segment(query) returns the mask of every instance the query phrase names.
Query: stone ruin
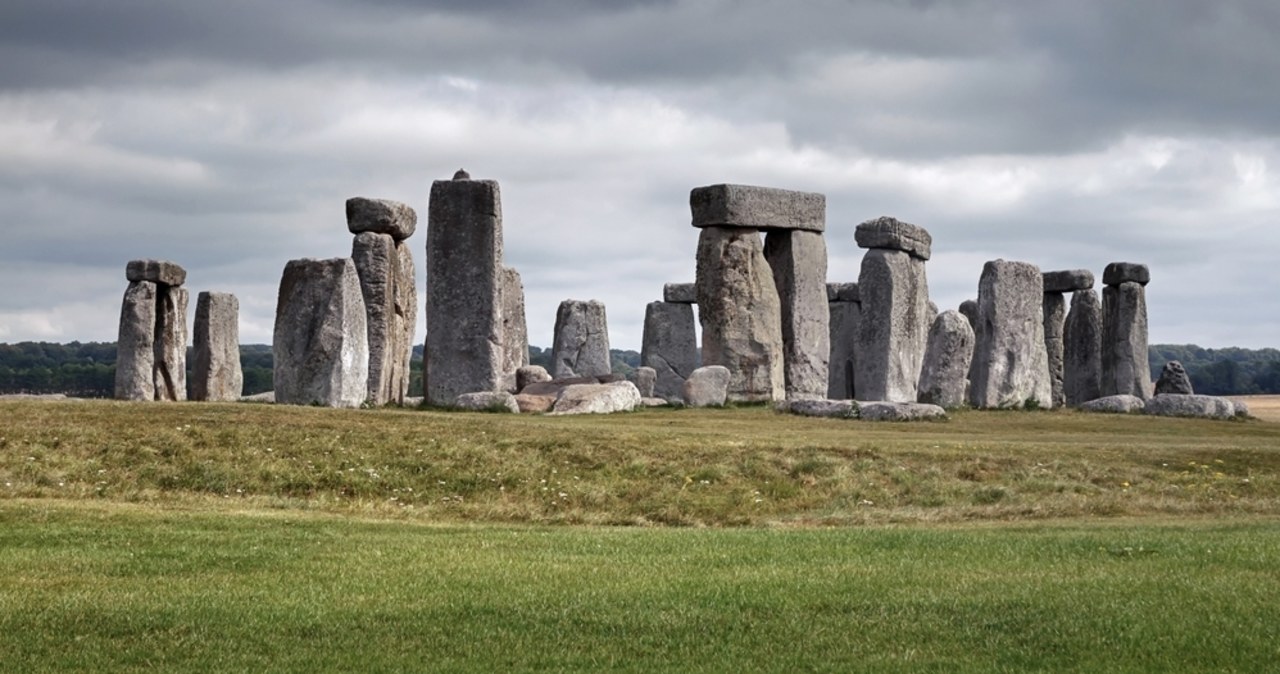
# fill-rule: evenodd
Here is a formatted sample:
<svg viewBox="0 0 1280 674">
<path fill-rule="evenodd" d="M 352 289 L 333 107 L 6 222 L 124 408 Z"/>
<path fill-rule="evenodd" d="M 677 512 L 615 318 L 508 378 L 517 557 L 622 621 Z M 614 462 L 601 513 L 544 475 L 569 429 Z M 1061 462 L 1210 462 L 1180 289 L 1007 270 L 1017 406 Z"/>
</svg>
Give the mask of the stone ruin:
<svg viewBox="0 0 1280 674">
<path fill-rule="evenodd" d="M 416 272 L 412 253 L 406 242 L 416 231 L 417 213 L 405 204 L 389 200 L 354 197 L 346 201 L 347 228 L 353 235 L 352 255 L 365 307 L 368 355 L 366 400 L 373 405 L 390 403 L 402 404 L 408 392 L 410 380 L 410 365 L 417 318 Z"/>
<path fill-rule="evenodd" d="M 554 330 L 551 375 L 555 378 L 565 378 L 609 375 L 612 371 L 605 305 L 598 301 L 565 300 L 558 307 Z"/>
<path fill-rule="evenodd" d="M 1053 405 L 1052 387 L 1044 334 L 1043 293 L 1043 276 L 1036 266 L 1028 263 L 997 260 L 985 264 L 979 283 L 978 318 L 975 328 L 975 346 L 970 385 L 970 404 L 977 408 L 996 408 L 1019 407 L 1032 403 L 1047 408 Z"/>
<path fill-rule="evenodd" d="M 181 401 L 187 399 L 186 380 L 186 359 L 188 290 L 183 287 L 187 274 L 184 268 L 172 262 L 152 259 L 131 260 L 126 267 L 126 278 L 130 283 L 124 294 L 119 327 L 114 391 L 116 399 L 142 401 Z"/>
<path fill-rule="evenodd" d="M 652 395 L 670 401 L 682 400 L 684 382 L 702 364 L 697 342 L 694 309 L 696 302 L 696 288 L 694 284 L 669 284 L 664 285 L 663 300 L 649 303 L 646 307 L 642 336 L 641 365 L 655 370 L 655 380 Z"/>
<path fill-rule="evenodd" d="M 859 224 L 854 233 L 858 247 L 869 249 L 862 261 L 858 284 L 861 312 L 857 333 L 857 353 L 854 390 L 860 400 L 915 402 L 928 333 L 936 308 L 930 309 L 925 263 L 931 257 L 931 236 L 922 228 L 887 216 Z"/>
<path fill-rule="evenodd" d="M 243 374 L 240 360 L 238 323 L 239 305 L 235 294 L 205 291 L 198 294 L 193 330 L 193 360 L 191 394 L 192 400 L 223 402 L 235 401 L 240 398 L 243 387 Z"/>
<path fill-rule="evenodd" d="M 858 283 L 827 283 L 829 322 L 829 341 L 830 345 L 827 399 L 850 400 L 855 399 L 856 363 L 857 343 L 862 309 Z"/>
<path fill-rule="evenodd" d="M 1144 400 L 1152 396 L 1152 385 L 1148 355 L 1147 311 L 1144 287 L 1151 281 L 1147 265 L 1124 262 L 1113 262 L 1105 268 L 1103 278 L 1101 359 L 1102 363 L 1101 394 L 1105 396 L 1121 394 L 1133 395 Z"/>
</svg>

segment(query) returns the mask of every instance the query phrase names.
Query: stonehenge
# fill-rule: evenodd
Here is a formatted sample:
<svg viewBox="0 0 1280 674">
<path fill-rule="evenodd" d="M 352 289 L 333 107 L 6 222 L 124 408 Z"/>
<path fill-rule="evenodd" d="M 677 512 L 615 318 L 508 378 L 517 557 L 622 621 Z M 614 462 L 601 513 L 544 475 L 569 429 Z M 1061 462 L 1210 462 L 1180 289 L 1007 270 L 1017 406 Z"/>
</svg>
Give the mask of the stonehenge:
<svg viewBox="0 0 1280 674">
<path fill-rule="evenodd" d="M 191 399 L 199 401 L 234 401 L 239 399 L 243 386 L 243 376 L 239 352 L 239 332 L 238 325 L 239 305 L 235 294 L 205 291 L 198 294 L 193 327 L 193 363 L 191 383 Z"/>
<path fill-rule="evenodd" d="M 696 292 L 693 284 L 667 284 L 664 288 L 664 301 L 651 302 L 646 307 L 642 337 L 641 366 L 652 368 L 656 376 L 651 395 L 671 401 L 681 400 L 683 383 L 701 363 L 698 347 L 693 306 L 696 300 Z"/>
<path fill-rule="evenodd" d="M 189 295 L 184 285 L 187 275 L 185 269 L 173 262 L 149 259 L 129 261 L 126 266 L 126 279 L 130 282 L 123 299 L 118 334 L 114 394 L 116 399 L 142 401 L 181 401 L 187 399 L 186 370 L 187 314 Z"/>
<path fill-rule="evenodd" d="M 1145 400 L 1152 396 L 1152 386 L 1148 356 L 1147 311 L 1144 287 L 1151 281 L 1146 265 L 1126 262 L 1113 262 L 1104 269 L 1103 280 L 1101 354 L 1101 395 L 1130 394 Z"/>
<path fill-rule="evenodd" d="M 1030 263 L 996 260 L 985 263 L 979 284 L 977 326 L 975 332 L 975 348 L 969 395 L 971 405 L 976 408 L 1016 408 L 1028 406 L 1052 407 L 1053 403 L 1043 324 L 1043 278 L 1039 269 Z"/>
<path fill-rule="evenodd" d="M 957 311 L 949 310 L 939 314 L 934 320 L 929 332 L 918 387 L 918 402 L 932 404 L 947 409 L 960 407 L 966 404 L 969 382 L 969 373 L 974 354 L 975 342 L 974 332 L 967 318 Z"/>
<path fill-rule="evenodd" d="M 280 282 L 273 336 L 273 382 L 276 403 L 338 407 L 359 407 L 367 400 L 369 355 L 366 312 L 360 280 L 352 258 L 315 259 L 306 258 L 288 261 Z"/>
<path fill-rule="evenodd" d="M 1166 362 L 1162 369 L 1161 375 L 1154 386 L 1154 395 L 1166 394 L 1171 395 L 1194 395 L 1192 384 L 1184 367 L 1180 361 L 1173 360 Z"/>
<path fill-rule="evenodd" d="M 930 312 L 925 264 L 931 254 L 931 237 L 923 228 L 888 217 L 882 217 L 859 224 L 854 232 L 858 247 L 869 248 L 862 261 L 858 284 L 861 307 L 858 333 L 854 388 L 859 399 L 904 402 L 915 402 L 930 320 Z"/>
<path fill-rule="evenodd" d="M 367 398 L 369 404 L 380 405 L 389 402 L 402 403 L 408 392 L 414 333 L 416 329 L 417 299 L 413 258 L 406 241 L 416 231 L 417 213 L 410 207 L 397 201 L 352 197 L 345 202 L 348 228 L 353 235 L 352 257 L 359 279 L 366 310 L 367 343 L 369 352 Z"/>
<path fill-rule="evenodd" d="M 564 378 L 607 375 L 612 371 L 605 307 L 603 303 L 595 301 L 564 300 L 559 306 L 556 317 L 552 353 L 552 376 L 557 379 Z"/>
<path fill-rule="evenodd" d="M 851 400 L 855 398 L 855 377 L 858 325 L 861 315 L 861 302 L 857 283 L 827 283 L 830 353 L 829 357 L 827 398 L 835 400 Z"/>
<path fill-rule="evenodd" d="M 1066 404 L 1065 381 L 1065 338 L 1066 304 L 1065 293 L 1091 290 L 1094 284 L 1094 276 L 1089 270 L 1064 270 L 1043 273 L 1043 317 L 1045 342 L 1051 381 L 1053 406 L 1058 407 Z"/>
<path fill-rule="evenodd" d="M 1063 387 L 1065 403 L 1071 406 L 1077 406 L 1102 397 L 1102 362 L 1101 358 L 1102 332 L 1102 308 L 1096 291 L 1091 288 L 1074 291 L 1063 331 Z"/>
</svg>

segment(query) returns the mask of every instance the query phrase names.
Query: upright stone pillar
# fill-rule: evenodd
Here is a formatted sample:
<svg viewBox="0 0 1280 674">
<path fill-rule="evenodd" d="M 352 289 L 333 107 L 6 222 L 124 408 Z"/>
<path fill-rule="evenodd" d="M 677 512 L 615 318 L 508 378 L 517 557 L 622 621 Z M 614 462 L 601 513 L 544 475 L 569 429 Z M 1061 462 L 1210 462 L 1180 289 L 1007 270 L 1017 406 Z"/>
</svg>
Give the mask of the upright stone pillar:
<svg viewBox="0 0 1280 674">
<path fill-rule="evenodd" d="M 823 233 L 803 230 L 771 230 L 765 234 L 764 255 L 772 271 L 780 302 L 784 358 L 784 379 L 787 399 L 825 399 L 828 387 L 830 346 L 829 322 L 830 316 L 826 292 L 827 252 Z"/>
<path fill-rule="evenodd" d="M 1146 400 L 1152 396 L 1152 383 L 1148 358 L 1148 322 L 1144 288 L 1150 280 L 1149 271 L 1146 265 L 1122 262 L 1107 264 L 1103 276 L 1102 375 L 1102 396 L 1129 394 Z"/>
<path fill-rule="evenodd" d="M 857 283 L 827 283 L 829 321 L 829 340 L 830 348 L 827 398 L 835 400 L 851 400 L 856 398 L 855 383 L 856 354 L 858 335 L 858 325 L 861 315 L 860 295 Z"/>
<path fill-rule="evenodd" d="M 186 358 L 188 291 L 182 287 L 187 273 L 181 266 L 167 261 L 145 259 L 129 261 L 126 268 L 126 277 L 131 284 L 126 292 L 121 315 L 116 378 L 116 398 L 132 400 L 186 401 Z M 149 345 L 150 355 L 142 353 Z"/>
<path fill-rule="evenodd" d="M 667 301 L 649 303 L 646 308 L 641 349 L 641 365 L 652 368 L 655 372 L 654 396 L 670 401 L 681 400 L 684 382 L 700 364 L 693 307 L 694 284 L 667 284 L 664 294 Z"/>
<path fill-rule="evenodd" d="M 919 385 L 918 402 L 933 404 L 949 409 L 963 406 L 967 403 L 968 379 L 975 347 L 975 336 L 969 320 L 957 311 L 949 310 L 938 314 L 929 331 L 927 347 Z"/>
<path fill-rule="evenodd" d="M 368 352 L 366 314 L 359 276 L 352 258 L 300 259 L 288 261 L 284 270 L 279 291 L 273 337 L 273 383 L 276 403 L 338 407 L 358 407 L 366 401 L 368 392 Z"/>
<path fill-rule="evenodd" d="M 1043 325 L 1043 275 L 1036 266 L 1028 263 L 998 260 L 985 263 L 979 286 L 978 306 L 979 312 L 969 401 L 975 408 L 1017 408 L 1032 402 L 1047 408 L 1053 404 Z"/>
<path fill-rule="evenodd" d="M 931 255 L 931 236 L 923 228 L 888 217 L 883 217 L 860 224 L 854 232 L 857 246 L 869 249 L 862 262 L 858 286 L 862 311 L 859 323 L 855 388 L 859 399 L 872 401 L 915 402 L 931 317 L 925 263 Z"/>
<path fill-rule="evenodd" d="M 515 374 L 520 368 L 530 364 L 525 305 L 525 297 L 521 277 L 518 271 L 504 265 L 501 269 L 501 284 L 503 340 L 503 362 L 502 367 L 504 382 L 502 388 L 511 392 L 515 387 Z"/>
<path fill-rule="evenodd" d="M 196 307 L 193 331 L 192 399 L 199 401 L 221 402 L 238 400 L 243 390 L 243 376 L 239 351 L 238 318 L 238 300 L 232 293 L 206 292 L 199 293 Z"/>
<path fill-rule="evenodd" d="M 1101 355 L 1102 333 L 1102 308 L 1096 291 L 1091 288 L 1074 291 L 1064 330 L 1064 362 L 1063 385 L 1066 405 L 1076 406 L 1101 397 L 1102 362 Z"/>
<path fill-rule="evenodd" d="M 567 378 L 609 375 L 612 371 L 607 326 L 607 319 L 604 304 L 598 301 L 565 300 L 558 306 L 553 343 L 551 375 L 556 378 Z"/>
<path fill-rule="evenodd" d="M 412 256 L 404 242 L 416 231 L 417 215 L 411 207 L 396 201 L 355 197 L 346 201 L 347 228 L 354 234 L 352 256 L 360 281 L 365 306 L 370 360 L 368 366 L 368 402 L 377 406 L 390 402 L 401 403 L 407 393 L 413 333 L 416 323 L 416 290 L 414 283 Z"/>
<path fill-rule="evenodd" d="M 392 372 L 389 383 L 389 389 L 392 395 L 391 401 L 402 405 L 408 393 L 412 376 L 411 365 L 417 322 L 418 298 L 416 288 L 416 268 L 410 246 L 404 240 L 396 243 L 396 251 L 399 262 L 397 269 L 399 275 L 395 283 L 395 319 L 392 333 L 396 340 L 392 350 Z"/>
<path fill-rule="evenodd" d="M 130 283 L 124 295 L 118 333 L 114 396 L 119 400 L 150 401 L 155 400 L 154 375 L 154 350 L 157 285 L 148 281 L 135 281 Z"/>
<path fill-rule="evenodd" d="M 1066 302 L 1064 293 L 1093 288 L 1094 278 L 1092 272 L 1083 269 L 1048 272 L 1043 273 L 1043 326 L 1052 390 L 1053 406 L 1058 407 L 1066 404 L 1065 387 L 1065 354 L 1064 331 L 1066 312 Z"/>
</svg>

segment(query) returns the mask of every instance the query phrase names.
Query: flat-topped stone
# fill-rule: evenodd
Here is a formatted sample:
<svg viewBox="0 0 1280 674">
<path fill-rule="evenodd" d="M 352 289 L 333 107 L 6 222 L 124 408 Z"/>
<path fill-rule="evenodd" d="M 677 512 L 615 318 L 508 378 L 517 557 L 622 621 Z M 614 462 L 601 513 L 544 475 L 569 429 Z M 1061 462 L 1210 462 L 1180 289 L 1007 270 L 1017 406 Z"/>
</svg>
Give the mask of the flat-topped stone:
<svg viewBox="0 0 1280 674">
<path fill-rule="evenodd" d="M 692 283 L 668 283 L 664 285 L 663 296 L 663 301 L 670 303 L 687 304 L 696 304 L 697 300 L 696 284 Z"/>
<path fill-rule="evenodd" d="M 1126 262 L 1112 262 L 1105 267 L 1103 275 L 1103 285 L 1114 286 L 1127 282 L 1134 282 L 1146 286 L 1150 280 L 1149 268 L 1145 264 Z"/>
<path fill-rule="evenodd" d="M 860 296 L 859 287 L 857 282 L 839 282 L 835 283 L 826 283 L 826 289 L 828 302 L 860 302 Z"/>
<path fill-rule="evenodd" d="M 924 228 L 889 217 L 885 216 L 861 223 L 855 228 L 855 242 L 859 247 L 869 249 L 880 248 L 904 251 L 919 259 L 927 261 L 931 256 L 931 236 Z"/>
<path fill-rule="evenodd" d="M 1094 399 L 1080 404 L 1079 409 L 1088 412 L 1125 414 L 1126 413 L 1141 412 L 1144 407 L 1143 399 L 1130 394 L 1117 394 Z"/>
<path fill-rule="evenodd" d="M 946 418 L 946 411 L 941 407 L 933 404 L 906 402 L 878 401 L 858 402 L 858 418 L 867 421 L 919 421 Z"/>
<path fill-rule="evenodd" d="M 521 409 L 514 395 L 507 392 L 486 392 L 465 393 L 457 397 L 454 406 L 459 409 L 470 411 L 479 411 L 513 413 L 520 413 Z"/>
<path fill-rule="evenodd" d="M 383 199 L 373 199 L 362 197 L 354 197 L 346 200 L 346 214 L 349 231 L 353 234 L 370 232 L 389 235 L 397 241 L 402 241 L 412 236 L 416 229 L 417 215 L 414 209 L 404 203 Z"/>
<path fill-rule="evenodd" d="M 1148 415 L 1218 419 L 1230 419 L 1240 415 L 1247 415 L 1247 407 L 1242 411 L 1238 409 L 1235 402 L 1225 397 L 1193 394 L 1157 394 L 1145 402 L 1143 412 Z"/>
<path fill-rule="evenodd" d="M 825 231 L 825 194 L 804 192 L 757 186 L 730 184 L 717 184 L 692 189 L 690 196 L 693 226 L 697 228 L 710 227 L 735 227 L 765 230 L 774 229 L 796 229 L 820 232 Z"/>
<path fill-rule="evenodd" d="M 829 418 L 858 418 L 858 408 L 855 402 L 850 400 L 813 399 L 815 400 L 793 400 L 779 403 L 778 410 L 801 416 Z"/>
<path fill-rule="evenodd" d="M 139 259 L 128 262 L 126 268 L 126 277 L 129 282 L 137 282 L 144 281 L 172 286 L 180 286 L 186 281 L 187 272 L 183 267 L 171 261 L 150 259 Z"/>
<path fill-rule="evenodd" d="M 1082 269 L 1066 270 L 1043 272 L 1043 292 L 1048 293 L 1058 293 L 1073 292 L 1093 288 L 1095 281 L 1092 271 Z"/>
</svg>

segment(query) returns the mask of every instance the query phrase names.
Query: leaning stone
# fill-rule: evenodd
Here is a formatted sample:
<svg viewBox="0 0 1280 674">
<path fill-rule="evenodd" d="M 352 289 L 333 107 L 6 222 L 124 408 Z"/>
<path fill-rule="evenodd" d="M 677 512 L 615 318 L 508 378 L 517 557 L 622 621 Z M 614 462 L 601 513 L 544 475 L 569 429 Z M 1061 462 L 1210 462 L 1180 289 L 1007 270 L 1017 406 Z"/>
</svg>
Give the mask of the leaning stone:
<svg viewBox="0 0 1280 674">
<path fill-rule="evenodd" d="M 1048 363 L 1053 407 L 1059 407 L 1065 405 L 1064 372 L 1064 328 L 1066 313 L 1066 305 L 1065 296 L 1060 292 L 1044 292 L 1043 297 L 1043 328 L 1046 352 Z"/>
<path fill-rule="evenodd" d="M 187 274 L 184 268 L 177 264 L 169 261 L 150 259 L 141 259 L 128 262 L 126 268 L 126 279 L 132 283 L 143 281 L 172 286 L 180 286 L 185 282 Z"/>
<path fill-rule="evenodd" d="M 787 399 L 821 399 L 827 397 L 830 349 L 829 312 L 825 279 L 827 271 L 827 248 L 822 234 L 808 231 L 769 231 L 765 237 L 764 255 L 772 271 L 780 302 L 784 360 L 784 380 Z"/>
<path fill-rule="evenodd" d="M 918 259 L 926 261 L 931 258 L 931 235 L 922 227 L 886 216 L 860 223 L 855 230 L 855 242 L 860 248 L 877 249 L 889 249 L 903 251 Z"/>
<path fill-rule="evenodd" d="M 959 312 L 968 320 L 972 328 L 976 330 L 978 315 L 978 303 L 974 300 L 966 300 L 961 302 L 958 308 Z"/>
<path fill-rule="evenodd" d="M 1190 394 L 1156 394 L 1145 402 L 1144 413 L 1149 415 L 1179 417 L 1191 417 L 1213 419 L 1230 419 L 1237 416 L 1237 407 L 1235 402 L 1227 398 L 1214 396 Z"/>
<path fill-rule="evenodd" d="M 568 386 L 559 394 L 550 415 L 601 414 L 630 411 L 641 405 L 641 395 L 635 385 L 626 381 L 607 384 L 583 384 Z"/>
<path fill-rule="evenodd" d="M 856 282 L 841 282 L 839 283 L 827 283 L 826 286 L 828 302 L 861 302 L 858 285 Z"/>
<path fill-rule="evenodd" d="M 870 421 L 920 421 L 946 418 L 946 411 L 937 405 L 922 403 L 879 401 L 857 403 L 859 419 Z"/>
<path fill-rule="evenodd" d="M 634 384 L 640 392 L 642 398 L 652 398 L 657 376 L 656 370 L 653 367 L 641 366 L 634 369 L 628 379 Z"/>
<path fill-rule="evenodd" d="M 826 398 L 839 400 L 855 398 L 855 385 L 856 355 L 861 309 L 860 303 L 852 301 L 830 301 L 828 305 L 829 315 L 829 342 L 831 348 L 828 365 L 828 387 Z"/>
<path fill-rule="evenodd" d="M 555 323 L 552 353 L 552 375 L 557 378 L 581 376 L 596 376 L 609 374 L 612 370 L 605 305 L 597 300 L 582 301 L 578 300 L 565 300 L 559 304 Z"/>
<path fill-rule="evenodd" d="M 273 379 L 276 403 L 358 408 L 365 400 L 368 388 L 368 355 L 366 314 L 359 280 L 354 263 L 349 257 L 324 260 L 302 259 L 289 261 L 284 269 L 279 290 L 273 338 Z"/>
<path fill-rule="evenodd" d="M 1044 408 L 1053 406 L 1052 392 L 1043 326 L 1043 285 L 1041 271 L 1031 263 L 998 260 L 985 263 L 979 286 L 979 313 L 969 401 L 974 408 L 1019 408 L 1033 401 Z"/>
<path fill-rule="evenodd" d="M 783 229 L 796 229 L 820 232 L 825 231 L 825 196 L 821 194 L 745 185 L 719 184 L 692 189 L 690 197 L 693 227 L 746 228 L 760 230 Z"/>
<path fill-rule="evenodd" d="M 520 393 L 514 396 L 521 413 L 545 413 L 551 411 L 555 403 L 556 399 L 556 395 L 540 395 Z"/>
<path fill-rule="evenodd" d="M 501 292 L 502 302 L 503 350 L 503 375 L 511 375 L 529 363 L 529 349 L 527 331 L 524 288 L 521 277 L 517 270 L 504 266 L 501 271 L 502 275 Z"/>
<path fill-rule="evenodd" d="M 1183 366 L 1179 361 L 1173 360 L 1164 364 L 1160 377 L 1155 385 L 1154 391 L 1156 395 L 1165 394 L 1190 395 L 1194 393 L 1191 381 Z"/>
<path fill-rule="evenodd" d="M 700 232 L 697 257 L 697 282 L 699 314 L 702 330 L 702 364 L 725 366 L 730 371 L 729 399 L 735 401 L 771 401 L 785 398 L 784 361 L 780 303 L 772 272 L 764 256 L 759 234 L 755 230 L 718 227 L 705 227 Z"/>
<path fill-rule="evenodd" d="M 1123 283 L 1131 282 L 1146 286 L 1150 281 L 1150 273 L 1147 265 L 1127 262 L 1112 262 L 1105 267 L 1103 275 L 1103 284 L 1107 286 L 1117 286 Z"/>
<path fill-rule="evenodd" d="M 148 281 L 132 281 L 125 291 L 119 324 L 114 392 L 114 397 L 121 400 L 152 401 L 155 397 L 153 373 L 155 358 L 154 350 L 157 288 L 155 283 Z"/>
<path fill-rule="evenodd" d="M 1062 293 L 1079 291 L 1093 288 L 1095 281 L 1093 272 L 1083 269 L 1065 270 L 1047 272 L 1043 272 L 1043 292 L 1048 293 Z"/>
<path fill-rule="evenodd" d="M 785 403 L 785 411 L 795 415 L 828 418 L 858 418 L 858 406 L 851 400 L 792 400 Z"/>
<path fill-rule="evenodd" d="M 855 389 L 859 398 L 905 402 L 914 402 L 917 397 L 917 389 L 929 327 L 928 288 L 924 261 L 901 251 L 877 248 L 867 251 L 862 261 L 859 282 L 861 310 L 857 348 Z"/>
<path fill-rule="evenodd" d="M 398 261 L 397 274 L 394 285 L 394 319 L 391 332 L 392 339 L 390 364 L 391 370 L 388 380 L 389 401 L 407 405 L 407 395 L 412 374 L 411 369 L 414 339 L 416 334 L 418 299 L 416 289 L 416 269 L 411 250 L 403 241 L 396 244 Z"/>
<path fill-rule="evenodd" d="M 1128 393 L 1145 399 L 1152 395 L 1152 384 L 1148 354 L 1148 322 L 1144 286 L 1136 282 L 1124 282 L 1117 286 L 1107 285 L 1103 290 L 1101 353 L 1102 369 L 1101 391 L 1105 395 Z"/>
<path fill-rule="evenodd" d="M 522 391 L 532 384 L 551 381 L 552 377 L 542 366 L 536 365 L 527 365 L 520 368 L 516 371 L 516 376 L 517 388 Z"/>
<path fill-rule="evenodd" d="M 974 351 L 975 338 L 974 333 L 967 319 L 957 311 L 949 310 L 938 315 L 930 329 L 919 383 L 918 402 L 934 404 L 944 408 L 956 408 L 964 406 L 967 400 L 968 376 Z"/>
<path fill-rule="evenodd" d="M 727 367 L 716 365 L 701 367 L 693 371 L 683 385 L 683 401 L 686 406 L 696 407 L 722 406 L 726 403 L 731 374 Z"/>
<path fill-rule="evenodd" d="M 1124 394 L 1099 398 L 1082 403 L 1078 406 L 1082 411 L 1104 413 L 1129 413 L 1142 411 L 1144 407 L 1144 401 L 1136 396 Z"/>
<path fill-rule="evenodd" d="M 199 401 L 225 402 L 238 400 L 242 394 L 243 378 L 239 349 L 238 316 L 238 300 L 234 294 L 206 291 L 198 294 L 193 331 L 192 399 Z"/>
<path fill-rule="evenodd" d="M 349 231 L 354 234 L 369 232 L 388 235 L 398 242 L 407 239 L 413 235 L 416 229 L 417 215 L 414 209 L 405 204 L 391 200 L 354 197 L 346 200 L 346 212 Z"/>
<path fill-rule="evenodd" d="M 1097 292 L 1091 288 L 1074 292 L 1063 330 L 1063 387 L 1066 404 L 1075 406 L 1101 397 L 1102 362 L 1101 357 L 1102 311 Z"/>
<path fill-rule="evenodd" d="M 371 231 L 362 231 L 353 238 L 352 257 L 360 282 L 366 313 L 366 322 L 369 357 L 366 400 L 376 406 L 401 399 L 398 391 L 393 391 L 391 377 L 393 371 L 402 359 L 402 354 L 394 352 L 397 346 L 403 347 L 396 332 L 396 282 L 400 277 L 398 269 L 400 258 L 396 251 L 396 243 L 390 235 Z M 347 205 L 350 212 L 351 200 Z"/>
<path fill-rule="evenodd" d="M 187 400 L 186 366 L 187 340 L 188 336 L 187 317 L 189 302 L 189 291 L 184 287 L 159 285 L 157 289 L 157 304 L 154 377 L 155 399 L 159 401 L 183 401 Z"/>
<path fill-rule="evenodd" d="M 455 400 L 454 407 L 459 409 L 471 411 L 482 411 L 520 413 L 521 411 L 516 399 L 512 394 L 505 392 L 473 392 L 461 395 Z"/>
<path fill-rule="evenodd" d="M 670 303 L 691 304 L 696 304 L 696 284 L 692 283 L 668 283 L 664 285 L 663 297 L 663 301 Z"/>
<path fill-rule="evenodd" d="M 684 380 L 700 364 L 693 307 L 689 304 L 665 302 L 651 302 L 646 308 L 642 337 L 641 364 L 654 369 L 657 377 L 652 394 L 669 400 L 680 400 Z"/>
</svg>

